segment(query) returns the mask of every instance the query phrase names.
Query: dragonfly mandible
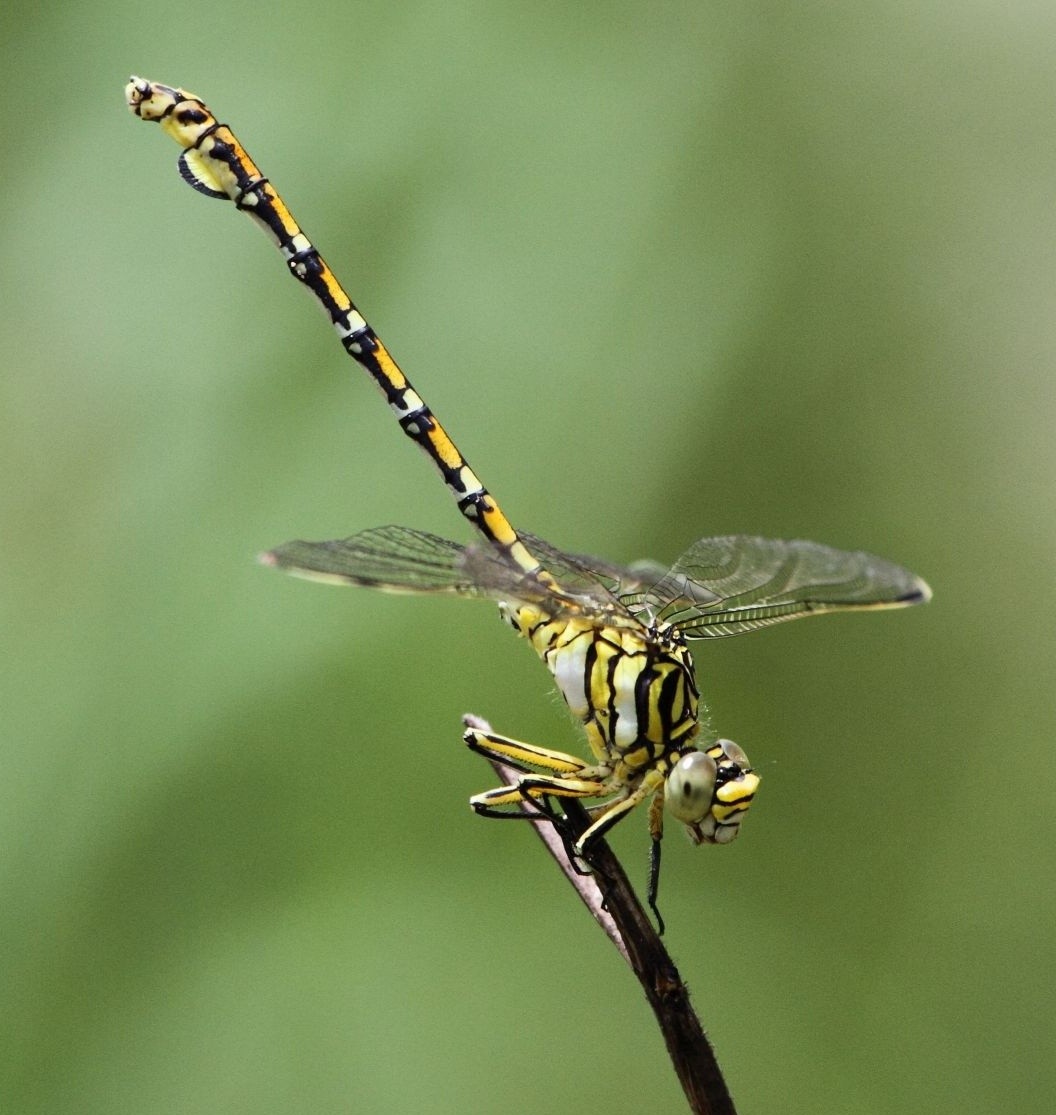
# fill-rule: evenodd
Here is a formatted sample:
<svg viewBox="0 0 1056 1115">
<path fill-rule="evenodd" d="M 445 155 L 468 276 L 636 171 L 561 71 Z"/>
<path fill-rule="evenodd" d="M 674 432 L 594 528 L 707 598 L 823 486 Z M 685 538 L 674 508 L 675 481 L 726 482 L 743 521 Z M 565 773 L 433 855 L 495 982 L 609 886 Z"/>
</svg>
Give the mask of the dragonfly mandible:
<svg viewBox="0 0 1056 1115">
<path fill-rule="evenodd" d="M 736 743 L 702 734 L 694 664 L 686 641 L 736 635 L 783 621 L 825 612 L 895 608 L 926 602 L 931 592 L 923 580 L 898 565 L 862 552 L 846 552 L 808 541 L 786 541 L 739 535 L 700 539 L 669 568 L 648 560 L 625 567 L 561 550 L 514 527 L 359 311 L 280 197 L 227 125 L 220 123 L 199 96 L 134 76 L 125 89 L 129 109 L 142 120 L 155 121 L 180 145 L 179 170 L 188 184 L 207 196 L 233 201 L 270 235 L 293 274 L 323 306 L 347 352 L 379 386 L 402 429 L 430 458 L 479 540 L 466 546 L 414 529 L 387 525 L 334 541 L 286 543 L 262 556 L 266 564 L 312 579 L 397 592 L 449 594 L 497 601 L 502 616 L 544 661 L 569 708 L 585 730 L 591 760 L 470 727 L 463 738 L 472 749 L 516 768 L 515 780 L 470 798 L 473 808 L 485 815 L 508 815 L 511 807 L 566 798 L 592 800 L 590 826 L 573 841 L 570 852 L 589 863 L 591 845 L 639 804 L 646 802 L 656 865 L 665 807 L 697 843 L 725 844 L 733 840 L 759 786 L 759 776 Z M 650 902 L 655 906 L 655 867 L 650 879 Z"/>
</svg>

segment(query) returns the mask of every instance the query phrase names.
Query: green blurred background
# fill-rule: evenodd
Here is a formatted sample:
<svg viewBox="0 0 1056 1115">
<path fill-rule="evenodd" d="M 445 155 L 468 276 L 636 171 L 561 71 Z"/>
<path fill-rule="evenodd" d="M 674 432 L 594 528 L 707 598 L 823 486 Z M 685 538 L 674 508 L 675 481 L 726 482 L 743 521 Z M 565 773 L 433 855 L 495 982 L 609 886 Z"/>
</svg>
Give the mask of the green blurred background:
<svg viewBox="0 0 1056 1115">
<path fill-rule="evenodd" d="M 1053 616 L 1056 235 L 1055 14 L 1049 5 L 849 4 L 204 4 L 113 3 L 6 7 L 2 23 L 4 275 L 0 528 L 4 646 L 0 791 L 0 1111 L 18 1113 L 681 1111 L 684 1104 L 638 987 L 525 829 L 476 819 L 465 802 L 492 774 L 460 745 L 459 714 L 472 709 L 513 735 L 577 751 L 581 745 L 542 668 L 483 604 L 386 597 L 303 584 L 255 566 L 254 553 L 292 537 L 329 537 L 392 521 L 467 538 L 448 497 L 252 223 L 181 185 L 170 140 L 127 115 L 121 91 L 130 71 L 195 90 L 231 122 L 515 521 L 563 546 L 619 559 L 672 558 L 699 535 L 735 532 L 807 537 L 900 560 L 933 583 L 934 604 L 909 613 L 808 622 L 699 648 L 699 674 L 717 728 L 747 748 L 765 782 L 736 846 L 699 849 L 668 839 L 662 893 L 669 945 L 691 986 L 742 1112 L 1043 1111 L 1054 1091 Z M 631 872 L 645 878 L 645 818 L 630 819 L 614 839 Z"/>
</svg>

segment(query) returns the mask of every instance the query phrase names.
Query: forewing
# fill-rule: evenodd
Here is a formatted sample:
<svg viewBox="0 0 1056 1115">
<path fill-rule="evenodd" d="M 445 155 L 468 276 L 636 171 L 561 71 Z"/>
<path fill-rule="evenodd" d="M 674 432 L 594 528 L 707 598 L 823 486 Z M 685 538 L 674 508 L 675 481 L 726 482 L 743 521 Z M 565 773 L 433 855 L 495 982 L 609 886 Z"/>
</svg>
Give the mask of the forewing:
<svg viewBox="0 0 1056 1115">
<path fill-rule="evenodd" d="M 627 602 L 644 585 L 651 585 L 666 572 L 664 567 L 648 562 L 640 562 L 626 568 L 596 557 L 559 550 L 541 538 L 530 534 L 522 534 L 523 539 L 528 549 L 560 586 L 560 597 L 581 616 L 594 616 L 602 623 L 614 623 L 619 626 L 642 626 Z"/>
<path fill-rule="evenodd" d="M 435 535 L 398 526 L 385 526 L 366 530 L 345 539 L 316 542 L 298 540 L 289 542 L 261 555 L 261 562 L 301 577 L 331 583 L 357 585 L 397 593 L 445 593 L 468 596 L 489 595 L 478 590 L 465 568 L 463 546 Z"/>
<path fill-rule="evenodd" d="M 344 539 L 316 542 L 298 540 L 290 542 L 260 556 L 263 563 L 304 578 L 328 583 L 356 585 L 393 593 L 448 594 L 489 599 L 541 603 L 550 615 L 599 611 L 602 605 L 571 590 L 566 591 L 564 574 L 571 574 L 571 567 L 562 567 L 557 586 L 527 573 L 512 562 L 500 548 L 480 545 L 464 546 L 426 532 L 393 525 L 369 529 Z M 561 557 L 560 552 L 532 537 L 529 543 L 533 551 L 539 546 L 545 569 L 550 569 L 549 557 Z M 591 580 L 597 596 L 608 596 L 606 588 Z"/>
<path fill-rule="evenodd" d="M 927 601 L 931 591 L 921 579 L 904 568 L 867 553 L 843 551 L 805 540 L 784 541 L 745 536 L 727 536 L 700 540 L 689 549 L 663 578 L 642 595 L 643 602 L 663 621 L 677 625 L 690 639 L 734 635 L 805 615 L 835 611 L 902 607 Z"/>
</svg>

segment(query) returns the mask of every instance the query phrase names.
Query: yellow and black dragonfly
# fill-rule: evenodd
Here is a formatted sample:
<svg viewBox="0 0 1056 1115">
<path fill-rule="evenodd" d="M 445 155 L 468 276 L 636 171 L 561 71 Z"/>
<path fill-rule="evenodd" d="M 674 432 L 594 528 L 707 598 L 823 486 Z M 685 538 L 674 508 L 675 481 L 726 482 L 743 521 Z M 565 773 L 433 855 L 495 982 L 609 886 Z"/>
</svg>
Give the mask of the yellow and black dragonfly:
<svg viewBox="0 0 1056 1115">
<path fill-rule="evenodd" d="M 336 277 L 227 125 L 220 123 L 199 97 L 183 90 L 133 77 L 125 90 L 129 107 L 141 119 L 157 122 L 182 147 L 178 168 L 186 181 L 202 194 L 230 201 L 254 218 L 276 243 L 293 275 L 311 291 L 328 315 L 345 349 L 381 388 L 401 427 L 433 462 L 480 541 L 467 546 L 406 527 L 385 525 L 334 541 L 286 543 L 263 556 L 265 563 L 307 578 L 396 592 L 449 594 L 497 601 L 502 615 L 545 662 L 571 712 L 584 726 L 591 760 L 470 727 L 463 738 L 471 748 L 518 770 L 515 780 L 470 799 L 481 814 L 503 816 L 531 804 L 554 820 L 553 799 L 594 800 L 589 827 L 569 842 L 572 855 L 589 862 L 591 845 L 636 806 L 646 801 L 655 857 L 649 897 L 654 898 L 664 806 L 697 843 L 730 843 L 760 783 L 741 748 L 728 740 L 702 737 L 694 666 L 686 641 L 736 635 L 797 617 L 828 612 L 902 607 L 925 602 L 931 593 L 924 581 L 900 566 L 865 553 L 840 551 L 820 544 L 736 535 L 698 540 L 669 568 L 647 560 L 627 567 L 563 551 L 513 526 L 350 299 Z"/>
</svg>

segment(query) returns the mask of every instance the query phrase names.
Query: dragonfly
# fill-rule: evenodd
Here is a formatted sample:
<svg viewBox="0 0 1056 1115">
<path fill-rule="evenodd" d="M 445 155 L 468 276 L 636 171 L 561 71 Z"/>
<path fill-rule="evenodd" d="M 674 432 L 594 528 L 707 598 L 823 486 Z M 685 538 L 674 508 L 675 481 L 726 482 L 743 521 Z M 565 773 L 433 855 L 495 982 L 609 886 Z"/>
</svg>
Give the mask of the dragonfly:
<svg viewBox="0 0 1056 1115">
<path fill-rule="evenodd" d="M 737 635 L 803 616 L 842 611 L 892 609 L 923 603 L 931 597 L 928 584 L 907 569 L 869 553 L 838 550 L 815 542 L 734 535 L 699 539 L 669 567 L 647 560 L 624 566 L 563 550 L 515 528 L 342 287 L 331 269 L 232 131 L 193 93 L 133 76 L 126 87 L 127 106 L 140 119 L 157 123 L 180 145 L 179 174 L 200 194 L 232 202 L 257 222 L 278 247 L 291 273 L 323 306 L 345 350 L 379 387 L 401 428 L 430 458 L 478 540 L 466 545 L 408 527 L 388 525 L 330 541 L 291 541 L 262 555 L 263 563 L 308 579 L 397 593 L 442 594 L 495 601 L 502 617 L 538 653 L 586 737 L 590 759 L 511 738 L 470 723 L 463 738 L 471 749 L 511 769 L 509 782 L 471 797 L 471 806 L 483 816 L 540 816 L 560 821 L 553 803 L 569 798 L 589 803 L 587 827 L 566 840 L 567 851 L 589 868 L 591 848 L 618 822 L 646 801 L 652 854 L 648 897 L 654 913 L 665 808 L 696 844 L 728 844 L 736 837 L 761 781 L 741 747 L 702 728 L 699 690 L 689 642 Z"/>
</svg>

